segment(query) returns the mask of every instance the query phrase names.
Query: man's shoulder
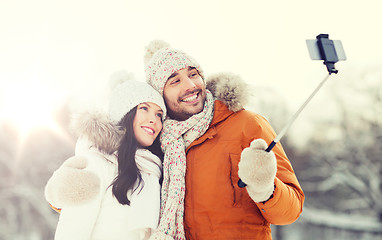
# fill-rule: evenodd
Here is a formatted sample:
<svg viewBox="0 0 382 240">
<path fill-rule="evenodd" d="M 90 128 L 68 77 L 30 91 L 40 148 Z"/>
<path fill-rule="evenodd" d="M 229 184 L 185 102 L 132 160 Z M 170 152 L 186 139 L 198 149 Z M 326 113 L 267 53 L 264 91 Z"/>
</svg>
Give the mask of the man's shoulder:
<svg viewBox="0 0 382 240">
<path fill-rule="evenodd" d="M 236 118 L 251 121 L 257 121 L 261 122 L 265 121 L 268 122 L 268 120 L 262 115 L 258 113 L 254 112 L 250 110 L 243 109 L 235 113 L 234 115 Z"/>
<path fill-rule="evenodd" d="M 236 124 L 241 124 L 245 125 L 249 124 L 254 125 L 259 125 L 268 124 L 268 120 L 263 116 L 260 114 L 253 111 L 249 110 L 243 108 L 237 111 L 233 111 L 229 110 L 227 104 L 226 106 L 223 102 L 217 101 L 215 103 L 215 113 L 214 118 L 211 125 L 215 125 L 224 122 L 224 124 L 231 124 L 234 126 L 238 125 Z"/>
<path fill-rule="evenodd" d="M 269 123 L 265 117 L 259 114 L 249 110 L 242 109 L 242 110 L 235 112 L 232 113 L 224 119 L 218 123 L 216 124 L 222 126 L 223 128 L 223 126 L 237 130 L 249 131 L 254 130 L 252 131 L 256 131 L 270 125 L 269 124 Z"/>
</svg>

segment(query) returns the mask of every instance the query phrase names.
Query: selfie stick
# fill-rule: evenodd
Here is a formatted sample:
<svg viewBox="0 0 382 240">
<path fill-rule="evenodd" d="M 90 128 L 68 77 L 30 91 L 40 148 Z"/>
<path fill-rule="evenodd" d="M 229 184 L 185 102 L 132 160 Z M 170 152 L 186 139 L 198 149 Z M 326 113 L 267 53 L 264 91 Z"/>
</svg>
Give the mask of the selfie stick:
<svg viewBox="0 0 382 240">
<path fill-rule="evenodd" d="M 285 134 L 290 127 L 299 115 L 310 101 L 321 88 L 328 79 L 332 73 L 337 74 L 339 72 L 335 68 L 334 63 L 338 62 L 338 58 L 334 44 L 332 40 L 328 39 L 328 34 L 321 34 L 316 37 L 317 41 L 318 48 L 321 56 L 321 60 L 324 60 L 324 64 L 325 64 L 329 73 L 320 83 L 298 110 L 292 117 L 287 124 L 276 137 L 269 145 L 265 151 L 270 152 L 273 148 L 280 140 Z M 241 189 L 247 185 L 239 178 L 238 185 Z"/>
</svg>

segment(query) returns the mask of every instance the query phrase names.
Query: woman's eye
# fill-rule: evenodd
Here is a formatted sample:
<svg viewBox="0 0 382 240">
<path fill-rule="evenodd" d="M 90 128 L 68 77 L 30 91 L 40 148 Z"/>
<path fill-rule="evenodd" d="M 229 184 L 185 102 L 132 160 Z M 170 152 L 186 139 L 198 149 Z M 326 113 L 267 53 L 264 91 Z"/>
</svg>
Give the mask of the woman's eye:
<svg viewBox="0 0 382 240">
<path fill-rule="evenodd" d="M 161 113 L 157 113 L 157 117 L 162 118 L 163 115 Z"/>
<path fill-rule="evenodd" d="M 146 111 L 149 109 L 145 106 L 143 106 L 141 107 L 139 108 Z"/>
</svg>

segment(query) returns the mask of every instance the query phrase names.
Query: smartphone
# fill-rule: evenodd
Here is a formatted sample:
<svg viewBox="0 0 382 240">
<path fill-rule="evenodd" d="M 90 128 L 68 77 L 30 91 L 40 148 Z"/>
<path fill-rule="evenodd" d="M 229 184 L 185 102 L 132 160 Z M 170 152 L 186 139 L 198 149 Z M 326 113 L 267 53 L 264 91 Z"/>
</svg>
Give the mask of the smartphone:
<svg viewBox="0 0 382 240">
<path fill-rule="evenodd" d="M 326 59 L 325 59 L 321 56 L 318 44 L 319 39 L 310 39 L 306 40 L 306 43 L 309 51 L 310 57 L 313 60 L 328 60 Z M 326 45 L 329 50 L 334 54 L 334 52 L 337 56 L 338 60 L 346 60 L 346 57 L 344 49 L 341 41 L 339 40 L 331 40 L 333 44 L 328 46 L 329 45 Z"/>
</svg>

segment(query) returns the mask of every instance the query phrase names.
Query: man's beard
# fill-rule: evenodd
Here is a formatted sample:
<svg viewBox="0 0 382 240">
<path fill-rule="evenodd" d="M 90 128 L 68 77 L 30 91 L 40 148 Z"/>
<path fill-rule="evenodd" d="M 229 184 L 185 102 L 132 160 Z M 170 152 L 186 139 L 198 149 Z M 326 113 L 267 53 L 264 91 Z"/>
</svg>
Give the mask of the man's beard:
<svg viewBox="0 0 382 240">
<path fill-rule="evenodd" d="M 174 111 L 170 108 L 172 107 L 168 105 L 166 98 L 165 100 L 167 111 L 168 116 L 172 119 L 179 121 L 184 121 L 191 117 L 192 116 L 199 113 L 203 111 L 204 106 L 206 99 L 206 97 L 205 92 L 201 91 L 199 94 L 202 99 L 201 103 L 201 108 L 197 112 L 189 111 L 186 109 L 176 106 Z"/>
</svg>

